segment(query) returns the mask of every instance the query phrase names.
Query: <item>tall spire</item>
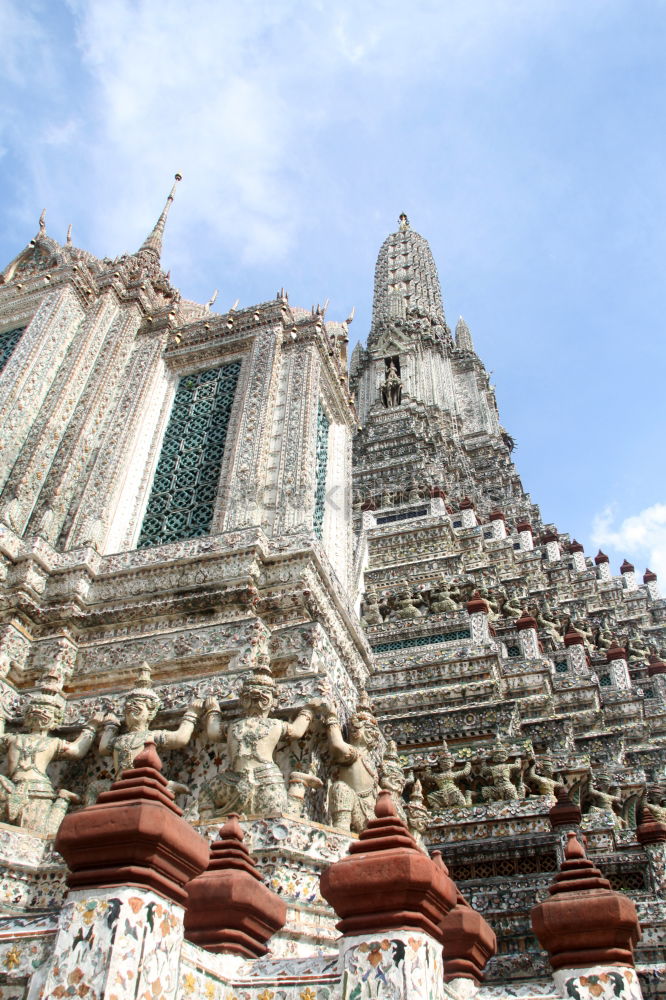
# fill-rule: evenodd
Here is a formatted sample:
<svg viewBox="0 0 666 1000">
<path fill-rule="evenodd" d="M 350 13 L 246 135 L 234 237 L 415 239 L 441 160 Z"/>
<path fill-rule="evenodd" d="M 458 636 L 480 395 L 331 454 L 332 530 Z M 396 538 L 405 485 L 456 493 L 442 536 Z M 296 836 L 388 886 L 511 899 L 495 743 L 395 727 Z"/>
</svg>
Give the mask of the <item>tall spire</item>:
<svg viewBox="0 0 666 1000">
<path fill-rule="evenodd" d="M 178 171 L 175 175 L 175 182 L 168 196 L 164 207 L 156 223 L 151 232 L 142 245 L 139 252 L 147 252 L 152 254 L 159 260 L 161 255 L 163 235 L 167 218 L 171 204 L 174 198 L 177 184 L 183 177 Z"/>
<path fill-rule="evenodd" d="M 441 326 L 445 326 L 445 321 L 438 275 L 436 267 L 428 242 L 411 227 L 406 213 L 401 213 L 398 222 L 398 229 L 385 240 L 380 250 L 376 265 L 372 328 L 376 331 L 383 325 L 406 319 L 413 316 L 428 318 Z"/>
</svg>

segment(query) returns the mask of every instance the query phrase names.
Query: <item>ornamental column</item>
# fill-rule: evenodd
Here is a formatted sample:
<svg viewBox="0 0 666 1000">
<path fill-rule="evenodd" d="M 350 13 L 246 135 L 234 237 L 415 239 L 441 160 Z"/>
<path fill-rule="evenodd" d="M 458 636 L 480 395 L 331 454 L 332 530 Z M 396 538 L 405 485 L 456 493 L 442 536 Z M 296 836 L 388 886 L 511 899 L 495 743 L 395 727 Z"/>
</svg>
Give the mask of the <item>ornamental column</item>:
<svg viewBox="0 0 666 1000">
<path fill-rule="evenodd" d="M 501 510 L 495 510 L 490 513 L 489 518 L 491 523 L 493 534 L 493 540 L 502 540 L 507 538 L 506 520 L 505 516 Z"/>
<path fill-rule="evenodd" d="M 620 571 L 624 587 L 627 591 L 636 591 L 638 588 L 638 583 L 634 565 L 632 564 L 625 558 L 620 568 Z"/>
<path fill-rule="evenodd" d="M 364 1000 L 383 995 L 399 996 L 405 1000 L 446 1000 L 442 956 L 443 920 L 456 903 L 456 887 L 441 865 L 435 864 L 417 845 L 404 823 L 397 815 L 389 790 L 379 792 L 374 817 L 350 848 L 348 855 L 323 871 L 320 882 L 320 892 L 340 918 L 337 927 L 343 935 L 340 944 L 341 1000 Z"/>
<path fill-rule="evenodd" d="M 523 551 L 531 551 L 534 547 L 532 526 L 526 521 L 522 521 L 515 526 L 518 533 L 520 544 L 520 549 Z"/>
<path fill-rule="evenodd" d="M 467 497 L 464 497 L 460 504 L 460 510 L 462 517 L 462 528 L 468 528 L 477 526 L 478 522 L 476 513 L 473 502 Z"/>
<path fill-rule="evenodd" d="M 572 831 L 568 836 L 565 858 L 553 883 L 549 888 L 549 898 L 531 910 L 532 927 L 541 945 L 548 951 L 557 990 L 562 997 L 590 1000 L 601 997 L 610 986 L 617 1000 L 643 1000 L 635 967 L 633 949 L 641 934 L 635 904 L 626 896 L 612 890 L 608 881 L 585 855 L 584 849 Z"/>
<path fill-rule="evenodd" d="M 606 658 L 610 668 L 611 681 L 613 685 L 619 690 L 629 691 L 631 686 L 630 678 L 626 656 L 626 650 L 614 642 L 607 651 Z"/>
<path fill-rule="evenodd" d="M 564 637 L 564 643 L 566 650 L 567 662 L 570 673 L 575 674 L 582 674 L 587 672 L 588 666 L 588 661 L 584 636 L 574 628 L 570 627 Z"/>
<path fill-rule="evenodd" d="M 69 865 L 68 892 L 60 916 L 54 951 L 39 997 L 93 996 L 99 1000 L 110 1000 L 129 995 L 174 1000 L 178 997 L 178 975 L 183 933 L 184 909 L 187 898 L 185 884 L 201 873 L 208 861 L 208 844 L 183 818 L 164 777 L 154 743 L 148 743 L 129 770 L 98 798 L 97 804 L 65 817 L 54 844 Z"/>
<path fill-rule="evenodd" d="M 666 825 L 655 818 L 649 806 L 642 806 L 640 821 L 636 829 L 637 838 L 648 858 L 650 878 L 655 894 L 662 897 L 666 896 Z"/>
<path fill-rule="evenodd" d="M 587 568 L 587 566 L 584 554 L 584 546 L 575 539 L 574 539 L 568 547 L 573 559 L 573 565 L 575 572 L 584 572 Z"/>
<path fill-rule="evenodd" d="M 231 814 L 219 833 L 219 838 L 211 844 L 209 865 L 206 870 L 187 885 L 188 902 L 185 918 L 185 935 L 189 941 L 211 952 L 253 958 L 266 955 L 268 940 L 285 925 L 287 913 L 285 902 L 265 885 L 245 844 L 237 814 Z"/>
<path fill-rule="evenodd" d="M 657 582 L 657 575 L 648 568 L 647 567 L 643 577 L 643 582 L 646 586 L 651 599 L 656 600 L 660 599 L 660 594 Z"/>
<path fill-rule="evenodd" d="M 470 635 L 472 643 L 488 643 L 491 639 L 489 628 L 489 605 L 480 595 L 478 590 L 474 592 L 471 600 L 466 603 L 466 609 L 470 622 Z"/>
<path fill-rule="evenodd" d="M 539 644 L 536 620 L 524 611 L 521 616 L 516 622 L 516 629 L 518 630 L 522 656 L 527 659 L 536 659 L 540 656 Z"/>
<path fill-rule="evenodd" d="M 551 531 L 546 531 L 541 538 L 541 542 L 545 545 L 546 557 L 549 562 L 555 562 L 561 560 L 561 553 L 558 533 Z"/>
<path fill-rule="evenodd" d="M 597 567 L 599 581 L 610 582 L 612 579 L 610 568 L 610 564 L 609 557 L 599 549 L 598 554 L 594 557 L 594 561 Z"/>
</svg>

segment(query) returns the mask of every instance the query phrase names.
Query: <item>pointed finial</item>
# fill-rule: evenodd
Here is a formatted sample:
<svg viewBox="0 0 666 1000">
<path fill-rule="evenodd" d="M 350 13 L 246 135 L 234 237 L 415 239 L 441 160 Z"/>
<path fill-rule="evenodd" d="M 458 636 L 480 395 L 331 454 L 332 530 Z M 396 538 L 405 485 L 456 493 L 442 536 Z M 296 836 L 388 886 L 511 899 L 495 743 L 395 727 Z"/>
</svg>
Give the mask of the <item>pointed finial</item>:
<svg viewBox="0 0 666 1000">
<path fill-rule="evenodd" d="M 66 241 L 67 245 L 72 245 L 72 224 L 70 223 L 67 230 Z"/>
<path fill-rule="evenodd" d="M 178 171 L 175 175 L 175 181 L 168 196 L 164 207 L 156 223 L 151 232 L 142 245 L 139 252 L 148 252 L 156 256 L 159 261 L 161 255 L 162 245 L 162 239 L 169 210 L 174 198 L 177 184 L 183 177 Z"/>
<path fill-rule="evenodd" d="M 44 208 L 40 214 L 39 223 L 39 230 L 41 234 L 45 234 L 46 230 L 46 209 Z"/>
<path fill-rule="evenodd" d="M 409 221 L 407 216 L 404 212 L 399 215 L 399 227 L 401 231 L 408 230 L 410 226 Z"/>
<path fill-rule="evenodd" d="M 210 310 L 214 304 L 218 296 L 218 289 L 216 288 L 213 293 L 206 305 L 206 309 Z"/>
<path fill-rule="evenodd" d="M 352 308 L 348 317 L 346 318 L 345 323 L 347 326 L 352 323 L 355 315 L 355 306 L 352 306 Z"/>
</svg>

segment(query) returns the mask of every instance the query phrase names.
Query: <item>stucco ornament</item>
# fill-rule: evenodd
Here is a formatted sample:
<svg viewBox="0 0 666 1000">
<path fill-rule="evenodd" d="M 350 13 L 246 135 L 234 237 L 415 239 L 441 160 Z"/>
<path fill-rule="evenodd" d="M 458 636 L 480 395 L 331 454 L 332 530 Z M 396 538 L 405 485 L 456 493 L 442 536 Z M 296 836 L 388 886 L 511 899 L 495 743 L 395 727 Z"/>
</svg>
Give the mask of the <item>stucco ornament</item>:
<svg viewBox="0 0 666 1000">
<path fill-rule="evenodd" d="M 374 814 L 375 803 L 379 789 L 379 773 L 372 755 L 380 742 L 380 732 L 365 691 L 362 691 L 356 712 L 349 719 L 349 743 L 344 740 L 338 718 L 332 711 L 325 722 L 328 732 L 329 747 L 334 766 L 333 779 L 329 795 L 329 809 L 332 825 L 346 831 L 361 832 Z"/>
<path fill-rule="evenodd" d="M 0 743 L 7 757 L 8 777 L 0 776 L 0 817 L 4 821 L 49 837 L 54 837 L 70 805 L 81 801 L 77 794 L 65 789 L 56 790 L 46 770 L 51 761 L 62 759 L 82 759 L 89 751 L 102 720 L 102 716 L 93 716 L 84 727 L 76 740 L 69 742 L 52 735 L 51 731 L 61 723 L 65 701 L 61 693 L 61 678 L 53 671 L 47 674 L 40 689 L 32 695 L 25 711 L 24 722 L 27 733 L 5 733 L 0 739 Z"/>
<path fill-rule="evenodd" d="M 113 780 L 119 778 L 123 771 L 132 767 L 134 759 L 143 748 L 146 741 L 153 741 L 158 748 L 178 749 L 187 745 L 191 738 L 198 719 L 203 709 L 203 701 L 193 700 L 183 714 L 179 727 L 174 730 L 151 729 L 150 724 L 161 707 L 160 698 L 151 686 L 151 667 L 145 662 L 139 668 L 137 685 L 129 692 L 124 705 L 124 722 L 125 732 L 120 732 L 121 721 L 112 713 L 105 717 L 98 751 L 103 756 L 111 756 L 113 760 Z M 88 787 L 86 802 L 94 801 L 101 790 L 109 786 L 110 781 L 95 781 Z M 186 786 L 169 781 L 170 790 L 175 794 L 188 791 Z"/>
<path fill-rule="evenodd" d="M 293 773 L 288 796 L 284 775 L 272 757 L 280 743 L 301 738 L 309 729 L 315 714 L 315 704 L 303 706 L 290 724 L 272 716 L 271 712 L 277 701 L 277 686 L 271 672 L 268 650 L 268 635 L 263 635 L 254 651 L 255 667 L 242 685 L 239 698 L 244 715 L 227 728 L 227 767 L 202 787 L 199 802 L 200 817 L 233 813 L 267 815 L 283 812 L 300 814 L 302 804 L 300 792 L 304 784 L 321 785 L 320 779 L 304 772 Z M 224 739 L 224 727 L 218 701 L 212 697 L 205 701 L 205 727 L 207 738 L 213 743 Z M 289 801 L 291 793 L 296 801 Z"/>
<path fill-rule="evenodd" d="M 483 801 L 503 801 L 516 800 L 521 797 L 517 788 L 512 779 L 514 775 L 520 776 L 522 772 L 522 764 L 520 760 L 510 762 L 507 750 L 501 740 L 497 739 L 491 755 L 491 762 L 482 768 L 482 773 L 487 783 L 482 790 Z"/>
<path fill-rule="evenodd" d="M 427 798 L 430 807 L 435 810 L 439 810 L 451 807 L 464 807 L 470 804 L 467 797 L 458 786 L 458 783 L 469 776 L 471 772 L 471 764 L 468 760 L 461 768 L 455 768 L 455 759 L 444 740 L 442 753 L 438 770 L 429 776 L 437 787 L 436 791 L 429 792 Z"/>
</svg>

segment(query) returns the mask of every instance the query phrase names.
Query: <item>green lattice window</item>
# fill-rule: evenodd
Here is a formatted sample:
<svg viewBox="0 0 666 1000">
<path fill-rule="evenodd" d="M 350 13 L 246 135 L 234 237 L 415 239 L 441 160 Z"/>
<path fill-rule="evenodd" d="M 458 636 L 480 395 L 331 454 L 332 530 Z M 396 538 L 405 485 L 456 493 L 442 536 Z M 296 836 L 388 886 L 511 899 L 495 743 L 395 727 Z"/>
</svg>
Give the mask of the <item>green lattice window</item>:
<svg viewBox="0 0 666 1000">
<path fill-rule="evenodd" d="M 156 471 L 150 496 L 138 543 L 140 548 L 208 534 L 213 516 L 228 425 L 240 368 L 240 362 L 233 363 L 182 377 L 178 384 Z"/>
<path fill-rule="evenodd" d="M 322 539 L 325 508 L 326 485 L 328 456 L 328 440 L 330 423 L 320 402 L 318 409 L 317 420 L 316 455 L 315 500 L 313 523 L 315 534 L 318 538 Z"/>
<path fill-rule="evenodd" d="M 559 661 L 555 663 L 555 671 L 559 673 L 563 673 L 568 672 L 568 663 L 565 661 Z"/>
<path fill-rule="evenodd" d="M 460 630 L 426 636 L 421 636 L 390 642 L 375 644 L 371 644 L 372 651 L 377 653 L 394 651 L 402 649 L 423 646 L 443 642 L 447 642 L 461 640 L 470 638 L 470 631 L 467 629 Z"/>
<path fill-rule="evenodd" d="M 26 327 L 19 327 L 0 334 L 0 371 L 3 370 Z"/>
</svg>

